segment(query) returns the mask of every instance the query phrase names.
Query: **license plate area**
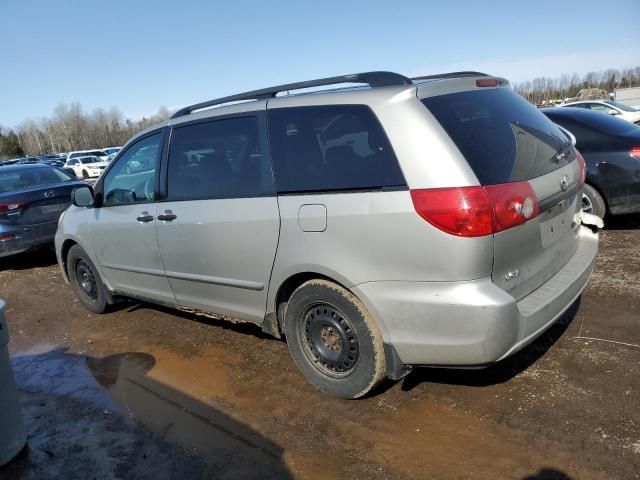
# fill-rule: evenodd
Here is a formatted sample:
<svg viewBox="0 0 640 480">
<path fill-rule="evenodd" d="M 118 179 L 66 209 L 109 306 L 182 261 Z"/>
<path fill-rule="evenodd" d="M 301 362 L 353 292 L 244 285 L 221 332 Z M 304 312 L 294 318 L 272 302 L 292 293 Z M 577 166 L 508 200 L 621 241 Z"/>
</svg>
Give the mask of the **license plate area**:
<svg viewBox="0 0 640 480">
<path fill-rule="evenodd" d="M 40 207 L 41 211 L 43 214 L 56 213 L 60 213 L 65 209 L 65 205 L 61 204 L 53 204 L 49 205 L 45 205 Z"/>
<path fill-rule="evenodd" d="M 576 195 L 572 197 L 564 200 L 560 202 L 547 211 L 544 216 L 548 219 L 540 222 L 541 242 L 544 249 L 554 244 L 570 230 L 571 230 L 575 212 L 575 201 Z"/>
</svg>

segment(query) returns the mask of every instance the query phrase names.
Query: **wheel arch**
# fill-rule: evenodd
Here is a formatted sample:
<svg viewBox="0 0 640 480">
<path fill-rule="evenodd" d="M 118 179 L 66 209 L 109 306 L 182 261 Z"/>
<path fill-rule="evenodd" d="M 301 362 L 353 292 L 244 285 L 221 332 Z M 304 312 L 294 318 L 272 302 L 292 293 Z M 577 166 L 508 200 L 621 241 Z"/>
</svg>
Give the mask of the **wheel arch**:
<svg viewBox="0 0 640 480">
<path fill-rule="evenodd" d="M 67 261 L 69 250 L 75 245 L 79 243 L 72 239 L 66 239 L 62 244 L 60 251 L 61 268 L 66 281 L 69 282 L 69 277 L 67 269 Z"/>
<path fill-rule="evenodd" d="M 607 197 L 604 193 L 602 189 L 599 185 L 588 178 L 584 184 L 588 185 L 594 189 L 600 195 L 603 200 L 605 205 L 605 209 L 606 213 L 610 212 L 609 202 Z"/>
</svg>

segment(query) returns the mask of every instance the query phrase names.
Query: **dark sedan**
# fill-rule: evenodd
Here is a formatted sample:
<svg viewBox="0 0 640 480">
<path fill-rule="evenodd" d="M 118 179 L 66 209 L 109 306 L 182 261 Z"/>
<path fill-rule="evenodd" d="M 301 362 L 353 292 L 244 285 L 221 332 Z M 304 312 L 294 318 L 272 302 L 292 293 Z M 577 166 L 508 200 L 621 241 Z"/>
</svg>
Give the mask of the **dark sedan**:
<svg viewBox="0 0 640 480">
<path fill-rule="evenodd" d="M 605 114 L 578 108 L 565 107 L 541 110 L 543 113 L 555 123 L 563 127 L 575 136 L 577 148 L 586 160 L 587 174 L 583 200 L 583 211 L 603 217 L 607 213 L 614 215 L 640 212 L 640 126 Z"/>
<path fill-rule="evenodd" d="M 70 205 L 70 195 L 73 189 L 86 184 L 74 178 L 60 169 L 42 164 L 17 164 L 8 166 L 0 166 L 0 257 L 15 254 L 53 242 L 60 214 Z"/>
</svg>

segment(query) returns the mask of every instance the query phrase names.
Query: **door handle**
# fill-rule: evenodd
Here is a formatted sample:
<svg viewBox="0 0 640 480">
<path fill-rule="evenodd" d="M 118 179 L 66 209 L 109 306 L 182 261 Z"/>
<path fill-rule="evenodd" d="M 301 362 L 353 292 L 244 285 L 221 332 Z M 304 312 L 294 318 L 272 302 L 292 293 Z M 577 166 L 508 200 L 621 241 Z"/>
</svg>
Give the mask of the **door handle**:
<svg viewBox="0 0 640 480">
<path fill-rule="evenodd" d="M 155 218 L 146 211 L 143 211 L 140 216 L 137 217 L 137 221 L 142 223 L 146 223 L 151 221 Z"/>
<path fill-rule="evenodd" d="M 170 210 L 165 210 L 164 213 L 157 216 L 157 219 L 163 221 L 172 221 L 178 217 Z"/>
</svg>

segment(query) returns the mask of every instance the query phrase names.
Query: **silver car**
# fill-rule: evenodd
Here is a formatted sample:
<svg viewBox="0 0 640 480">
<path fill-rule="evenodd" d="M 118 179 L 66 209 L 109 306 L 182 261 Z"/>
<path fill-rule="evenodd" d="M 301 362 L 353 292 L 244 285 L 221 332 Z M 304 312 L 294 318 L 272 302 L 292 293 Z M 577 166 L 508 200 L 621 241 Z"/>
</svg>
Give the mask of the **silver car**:
<svg viewBox="0 0 640 480">
<path fill-rule="evenodd" d="M 411 79 L 391 72 L 372 72 L 278 86 L 185 107 L 167 121 L 146 130 L 130 140 L 94 186 L 75 189 L 72 205 L 61 219 L 56 237 L 56 252 L 64 276 L 85 308 L 100 314 L 122 296 L 255 323 L 277 338 L 285 336 L 294 360 L 307 379 L 324 392 L 346 398 L 362 397 L 385 378 L 399 379 L 417 366 L 471 367 L 489 365 L 517 352 L 545 331 L 578 298 L 592 272 L 598 241 L 595 227 L 583 225 L 579 204 L 585 176 L 584 161 L 566 136 L 540 112 L 513 91 L 506 80 L 475 72 L 459 72 Z M 317 87 L 344 84 L 360 84 L 321 92 Z M 316 91 L 291 94 L 312 86 Z"/>
</svg>

